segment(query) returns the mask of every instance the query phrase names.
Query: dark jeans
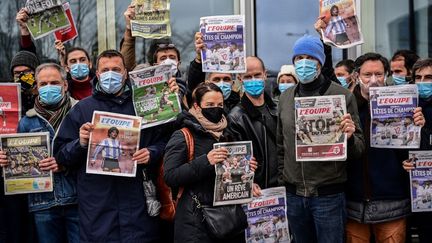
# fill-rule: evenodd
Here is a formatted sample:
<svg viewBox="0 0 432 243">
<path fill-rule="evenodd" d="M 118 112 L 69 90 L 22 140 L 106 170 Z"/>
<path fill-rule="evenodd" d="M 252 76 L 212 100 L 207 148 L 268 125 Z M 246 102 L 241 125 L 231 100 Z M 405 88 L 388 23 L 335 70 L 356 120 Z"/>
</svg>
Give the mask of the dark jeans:
<svg viewBox="0 0 432 243">
<path fill-rule="evenodd" d="M 34 212 L 34 216 L 39 243 L 56 243 L 60 242 L 79 243 L 79 222 L 78 209 L 77 205 L 69 205 L 67 206 L 58 206 L 44 210 Z"/>
<path fill-rule="evenodd" d="M 303 197 L 287 192 L 287 215 L 290 228 L 296 243 L 312 243 L 316 242 L 323 243 L 343 243 L 345 230 L 346 216 L 345 193 L 340 193 L 326 196 L 308 197 Z"/>
</svg>

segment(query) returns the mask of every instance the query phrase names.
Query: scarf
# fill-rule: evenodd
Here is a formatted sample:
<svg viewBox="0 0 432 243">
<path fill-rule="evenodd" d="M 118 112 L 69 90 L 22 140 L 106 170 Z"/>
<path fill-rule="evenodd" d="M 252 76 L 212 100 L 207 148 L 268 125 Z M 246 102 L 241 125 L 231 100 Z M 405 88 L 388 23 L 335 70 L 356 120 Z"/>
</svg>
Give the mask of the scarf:
<svg viewBox="0 0 432 243">
<path fill-rule="evenodd" d="M 224 115 L 223 115 L 221 120 L 217 123 L 213 123 L 208 120 L 203 116 L 201 112 L 195 109 L 195 107 L 193 107 L 189 109 L 189 113 L 193 115 L 198 121 L 205 130 L 212 135 L 218 142 L 223 133 L 223 131 L 227 126 L 227 121 Z"/>
<path fill-rule="evenodd" d="M 60 124 L 64 117 L 70 109 L 71 107 L 71 102 L 70 98 L 68 94 L 65 94 L 63 98 L 58 104 L 52 105 L 46 105 L 42 103 L 39 101 L 39 97 L 36 97 L 35 102 L 34 108 L 39 115 L 40 115 L 48 121 L 50 125 L 52 125 L 55 131 L 57 130 Z"/>
</svg>

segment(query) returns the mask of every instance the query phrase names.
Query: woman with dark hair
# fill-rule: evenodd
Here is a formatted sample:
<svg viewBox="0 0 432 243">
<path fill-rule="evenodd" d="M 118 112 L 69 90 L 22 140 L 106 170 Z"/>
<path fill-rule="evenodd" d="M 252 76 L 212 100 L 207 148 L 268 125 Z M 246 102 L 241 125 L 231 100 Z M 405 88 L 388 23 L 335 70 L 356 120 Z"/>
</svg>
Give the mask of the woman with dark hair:
<svg viewBox="0 0 432 243">
<path fill-rule="evenodd" d="M 166 147 L 164 162 L 164 178 L 167 184 L 174 188 L 182 187 L 184 190 L 178 202 L 174 223 L 174 238 L 176 242 L 186 242 L 190 243 L 195 242 L 244 242 L 244 233 L 239 234 L 229 239 L 215 239 L 206 228 L 201 210 L 197 206 L 191 195 L 195 195 L 199 200 L 202 205 L 212 205 L 213 201 L 215 181 L 215 165 L 226 160 L 229 153 L 225 147 L 214 149 L 212 144 L 230 140 L 224 135 L 224 131 L 227 126 L 227 120 L 223 111 L 223 94 L 219 87 L 212 83 L 200 83 L 192 94 L 193 104 L 189 111 L 184 111 L 178 116 L 177 121 L 181 127 L 185 127 L 189 130 L 194 142 L 193 152 L 193 158 L 190 162 L 188 159 L 189 150 L 185 136 L 181 130 L 175 131 Z M 257 165 L 255 159 L 251 159 L 251 170 L 254 171 Z"/>
</svg>

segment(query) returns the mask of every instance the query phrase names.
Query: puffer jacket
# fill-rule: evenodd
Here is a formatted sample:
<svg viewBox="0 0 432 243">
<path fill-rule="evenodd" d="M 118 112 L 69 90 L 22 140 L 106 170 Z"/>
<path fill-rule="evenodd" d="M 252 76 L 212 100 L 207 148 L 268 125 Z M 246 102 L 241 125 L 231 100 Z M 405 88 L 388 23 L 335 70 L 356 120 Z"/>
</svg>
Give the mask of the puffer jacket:
<svg viewBox="0 0 432 243">
<path fill-rule="evenodd" d="M 202 213 L 197 207 L 191 196 L 196 195 L 202 205 L 212 205 L 213 199 L 215 180 L 215 167 L 208 162 L 207 153 L 213 149 L 213 144 L 219 142 L 208 133 L 190 113 L 184 111 L 177 117 L 177 123 L 189 129 L 194 139 L 194 159 L 188 163 L 188 156 L 189 152 L 184 135 L 180 130 L 174 132 L 166 147 L 164 159 L 164 179 L 169 186 L 175 188 L 184 187 L 184 191 L 177 206 L 174 224 L 174 236 L 175 242 L 195 243 L 216 242 L 244 242 L 244 233 L 232 239 L 217 240 L 211 237 L 204 225 Z"/>
</svg>

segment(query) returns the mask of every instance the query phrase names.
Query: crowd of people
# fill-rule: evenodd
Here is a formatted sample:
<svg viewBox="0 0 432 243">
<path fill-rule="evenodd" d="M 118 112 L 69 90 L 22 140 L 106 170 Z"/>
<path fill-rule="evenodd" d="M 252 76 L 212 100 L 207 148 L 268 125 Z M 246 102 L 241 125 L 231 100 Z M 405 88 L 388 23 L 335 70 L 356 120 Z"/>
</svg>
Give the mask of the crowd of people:
<svg viewBox="0 0 432 243">
<path fill-rule="evenodd" d="M 215 142 L 252 141 L 253 151 L 250 168 L 254 173 L 253 196 L 260 196 L 262 189 L 279 186 L 286 187 L 288 223 L 294 242 L 404 242 L 410 240 L 411 230 L 415 228 L 421 242 L 432 242 L 432 223 L 429 219 L 430 213 L 411 213 L 409 172 L 416 167 L 408 158 L 408 149 L 378 148 L 371 146 L 370 130 L 371 126 L 369 88 L 394 85 L 417 84 L 420 100 L 410 123 L 421 127 L 420 150 L 432 150 L 432 58 L 422 59 L 410 50 L 398 50 L 390 60 L 378 53 L 366 53 L 353 60 L 342 60 L 333 66 L 330 46 L 324 44 L 319 37 L 308 35 L 299 38 L 292 47 L 293 54 L 281 68 L 277 78 L 277 88 L 271 93 L 265 92 L 267 73 L 263 60 L 256 56 L 246 57 L 246 72 L 236 75 L 218 72 L 204 73 L 201 58 L 201 52 L 207 50 L 201 33 L 195 33 L 196 57 L 190 63 L 186 81 L 178 70 L 167 83 L 167 90 L 177 93 L 182 103 L 182 111 L 174 122 L 140 130 L 139 148 L 131 157 L 139 166 L 135 177 L 120 177 L 85 173 L 90 134 L 93 130 L 92 117 L 94 111 L 104 111 L 135 116 L 132 98 L 132 85 L 127 72 L 151 65 L 173 64 L 178 68 L 182 54 L 169 39 L 154 41 L 147 55 L 149 64 L 137 64 L 135 58 L 135 37 L 131 35 L 130 21 L 136 16 L 133 4 L 124 13 L 126 27 L 120 50 L 106 50 L 99 54 L 94 68 L 87 50 L 77 47 L 66 49 L 62 42 L 56 41 L 55 46 L 60 56 L 58 63 L 40 63 L 26 24 L 29 18 L 25 8 L 19 11 L 16 18 L 21 34 L 20 49 L 9 63 L 14 82 L 21 83 L 21 100 L 23 116 L 17 125 L 19 133 L 48 131 L 54 150 L 48 158 L 38 161 L 40 170 L 53 172 L 54 190 L 50 192 L 19 195 L 0 195 L 0 242 L 70 242 L 245 242 L 244 232 L 224 239 L 216 239 L 203 223 L 204 217 L 197 204 L 211 205 L 214 199 L 215 175 L 214 165 L 228 160 L 227 148 L 212 148 Z M 347 161 L 296 161 L 295 142 L 297 138 L 294 97 L 310 97 L 342 94 L 346 101 L 346 114 L 339 116 L 340 130 L 347 135 Z M 150 215 L 143 186 L 143 168 L 151 180 L 156 181 L 163 162 L 163 178 L 168 186 L 183 190 L 178 199 L 174 221 L 169 222 Z M 11 164 L 5 152 L 0 150 L 0 166 L 5 167 Z M 315 25 L 318 32 L 331 28 L 319 17 Z M 276 231 L 275 236 L 286 239 L 288 232 Z M 192 148 L 184 134 L 185 128 L 193 140 Z M 275 222 L 283 222 L 285 217 L 274 218 Z M 112 131 L 114 140 L 119 131 Z M 337 37 L 341 43 L 346 39 Z M 237 83 L 242 89 L 235 89 Z"/>
</svg>

